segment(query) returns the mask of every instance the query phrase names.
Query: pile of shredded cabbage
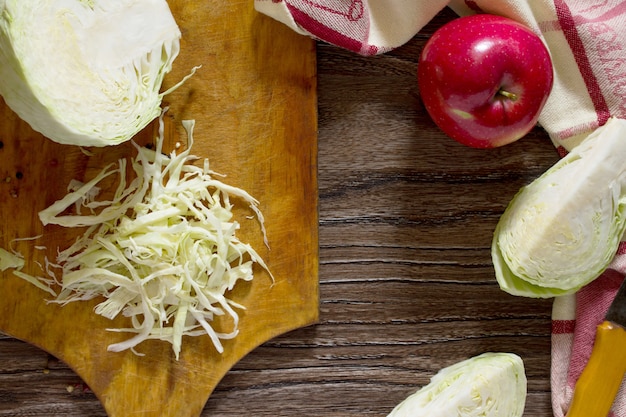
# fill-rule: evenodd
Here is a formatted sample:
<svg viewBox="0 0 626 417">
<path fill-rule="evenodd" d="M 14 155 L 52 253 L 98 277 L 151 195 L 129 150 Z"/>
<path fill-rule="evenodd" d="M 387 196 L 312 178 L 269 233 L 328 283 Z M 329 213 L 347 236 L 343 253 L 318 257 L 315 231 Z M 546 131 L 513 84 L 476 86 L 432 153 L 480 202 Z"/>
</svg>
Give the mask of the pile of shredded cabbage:
<svg viewBox="0 0 626 417">
<path fill-rule="evenodd" d="M 120 314 L 130 318 L 133 327 L 108 329 L 113 331 L 135 333 L 130 339 L 108 346 L 109 351 L 135 350 L 136 346 L 149 338 L 170 342 L 178 360 L 183 336 L 209 335 L 217 351 L 223 352 L 222 339 L 234 338 L 238 332 L 238 309 L 245 308 L 226 296 L 239 280 L 250 281 L 253 277 L 253 264 L 257 263 L 267 270 L 265 263 L 251 246 L 238 240 L 235 234 L 240 224 L 233 220 L 231 197 L 245 201 L 257 216 L 265 238 L 264 221 L 256 200 L 246 192 L 217 180 L 206 159 L 202 167 L 190 163 L 201 158 L 189 154 L 193 141 L 193 121 L 182 122 L 188 134 L 188 148 L 180 154 L 163 155 L 163 115 L 161 115 L 159 134 L 155 151 L 134 144 L 138 153 L 132 164 L 134 179 L 127 178 L 127 159 L 106 167 L 91 181 L 73 186 L 67 195 L 38 214 L 43 224 L 55 224 L 67 227 L 86 227 L 85 232 L 68 248 L 60 252 L 52 268 L 62 270 L 61 291 L 53 301 L 61 304 L 104 297 L 94 310 L 98 314 L 113 320 Z M 113 197 L 107 201 L 96 201 L 99 183 L 111 175 L 117 175 L 119 182 Z M 227 332 L 219 332 L 211 325 L 215 316 L 229 316 L 232 325 Z"/>
</svg>

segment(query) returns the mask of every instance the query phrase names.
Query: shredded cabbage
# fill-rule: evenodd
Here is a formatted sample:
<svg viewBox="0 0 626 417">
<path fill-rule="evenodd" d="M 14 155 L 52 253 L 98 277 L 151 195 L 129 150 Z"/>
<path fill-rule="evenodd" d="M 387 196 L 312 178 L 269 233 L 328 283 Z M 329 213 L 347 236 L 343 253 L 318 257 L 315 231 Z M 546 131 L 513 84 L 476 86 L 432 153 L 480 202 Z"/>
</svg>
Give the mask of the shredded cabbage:
<svg viewBox="0 0 626 417">
<path fill-rule="evenodd" d="M 162 97 L 169 92 L 159 93 L 163 79 L 179 52 L 180 31 L 165 0 L 0 0 L 0 92 L 8 106 L 35 130 L 57 142 L 82 146 L 105 146 L 127 141 L 160 114 Z"/>
<path fill-rule="evenodd" d="M 513 353 L 496 353 L 488 352 L 455 364 L 441 370 L 431 379 L 430 383 L 408 397 L 394 408 L 388 417 L 521 417 L 525 407 L 527 391 L 527 382 L 522 359 Z"/>
<path fill-rule="evenodd" d="M 626 139 L 626 120 L 613 118 L 593 133 L 542 175 L 519 192 L 512 200 L 502 216 L 495 230 L 492 246 L 492 256 L 497 279 L 502 289 L 510 294 L 532 297 L 551 297 L 575 292 L 601 274 L 613 259 L 626 228 Z"/>
<path fill-rule="evenodd" d="M 136 178 L 128 182 L 125 159 L 105 168 L 93 179 L 82 185 L 73 184 L 67 195 L 38 214 L 44 225 L 55 224 L 67 227 L 86 227 L 85 232 L 69 247 L 57 254 L 56 267 L 62 270 L 61 291 L 53 302 L 64 304 L 76 301 L 104 297 L 94 310 L 98 314 L 111 319 L 121 314 L 130 318 L 133 327 L 108 330 L 135 333 L 133 337 L 107 347 L 111 352 L 132 349 L 147 339 L 160 339 L 171 343 L 175 356 L 179 357 L 183 336 L 209 335 L 216 349 L 223 353 L 221 340 L 235 337 L 238 332 L 238 309 L 245 308 L 226 296 L 239 280 L 251 281 L 253 277 L 253 264 L 257 263 L 267 270 L 267 266 L 251 245 L 241 242 L 235 235 L 240 226 L 233 218 L 233 198 L 245 201 L 257 216 L 264 234 L 263 218 L 256 199 L 243 190 L 230 186 L 215 178 L 206 158 L 202 167 L 191 164 L 199 158 L 190 154 L 193 141 L 193 121 L 183 121 L 188 134 L 188 148 L 177 155 L 175 151 L 168 156 L 162 153 L 163 133 L 163 120 L 161 115 L 159 135 L 155 151 L 137 146 L 137 157 L 131 162 Z M 93 191 L 104 179 L 114 174 L 120 180 L 111 200 L 95 200 Z M 212 327 L 215 316 L 229 316 L 233 325 L 228 332 L 219 332 Z M 77 207 L 79 211 L 72 213 L 67 211 Z"/>
<path fill-rule="evenodd" d="M 10 253 L 7 249 L 0 248 L 0 272 L 2 272 L 11 269 L 13 274 L 14 275 L 26 281 L 53 296 L 57 295 L 55 291 L 50 287 L 56 282 L 53 277 L 49 278 L 35 276 L 22 271 L 25 265 L 25 261 L 23 255 L 13 249 Z M 30 238 L 26 239 L 15 239 L 14 242 L 20 240 L 30 240 Z M 36 237 L 31 239 L 36 239 Z"/>
</svg>

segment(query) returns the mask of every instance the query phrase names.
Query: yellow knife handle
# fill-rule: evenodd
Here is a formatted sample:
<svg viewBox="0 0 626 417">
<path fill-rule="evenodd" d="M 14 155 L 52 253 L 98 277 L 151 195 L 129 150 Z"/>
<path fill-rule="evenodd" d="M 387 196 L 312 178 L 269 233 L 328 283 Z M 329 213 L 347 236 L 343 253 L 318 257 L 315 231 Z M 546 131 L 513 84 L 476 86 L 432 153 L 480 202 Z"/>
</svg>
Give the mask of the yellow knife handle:
<svg viewBox="0 0 626 417">
<path fill-rule="evenodd" d="M 626 370 L 626 332 L 623 328 L 608 321 L 605 321 L 597 327 L 595 343 L 588 362 L 576 384 L 572 402 L 566 417 L 607 417 L 620 386 Z"/>
</svg>

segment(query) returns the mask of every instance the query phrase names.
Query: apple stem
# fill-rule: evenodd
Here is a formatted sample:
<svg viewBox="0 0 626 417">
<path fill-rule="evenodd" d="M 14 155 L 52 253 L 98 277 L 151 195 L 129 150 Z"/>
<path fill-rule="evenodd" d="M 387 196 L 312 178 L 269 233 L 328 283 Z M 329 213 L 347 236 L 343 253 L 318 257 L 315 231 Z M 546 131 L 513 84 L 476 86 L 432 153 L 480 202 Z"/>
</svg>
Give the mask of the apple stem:
<svg viewBox="0 0 626 417">
<path fill-rule="evenodd" d="M 512 100 L 516 100 L 517 98 L 517 94 L 501 89 L 498 91 L 498 94 L 506 98 Z"/>
</svg>

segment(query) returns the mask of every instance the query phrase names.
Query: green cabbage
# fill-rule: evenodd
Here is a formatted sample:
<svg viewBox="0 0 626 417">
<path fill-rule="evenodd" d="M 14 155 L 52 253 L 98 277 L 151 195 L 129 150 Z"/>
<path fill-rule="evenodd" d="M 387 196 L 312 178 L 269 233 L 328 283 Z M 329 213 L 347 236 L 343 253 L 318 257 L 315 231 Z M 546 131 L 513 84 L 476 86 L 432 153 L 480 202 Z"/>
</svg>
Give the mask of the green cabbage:
<svg viewBox="0 0 626 417">
<path fill-rule="evenodd" d="M 394 408 L 387 417 L 521 417 L 524 410 L 527 391 L 527 382 L 522 359 L 513 353 L 494 353 L 488 352 L 442 369 L 431 379 L 430 383 L 408 397 Z"/>
<path fill-rule="evenodd" d="M 575 292 L 601 274 L 613 259 L 626 226 L 626 120 L 610 119 L 604 126 L 599 128 L 541 176 L 520 191 L 512 200 L 502 216 L 495 230 L 492 246 L 492 257 L 497 280 L 503 290 L 511 294 L 532 297 L 551 297 Z"/>
<path fill-rule="evenodd" d="M 34 129 L 56 142 L 84 146 L 101 146 L 117 144 L 128 140 L 159 115 L 163 93 L 159 93 L 164 76 L 169 70 L 179 51 L 179 41 L 181 34 L 165 0 L 0 0 L 0 94 L 11 109 Z"/>
</svg>

